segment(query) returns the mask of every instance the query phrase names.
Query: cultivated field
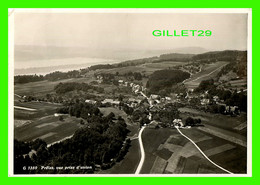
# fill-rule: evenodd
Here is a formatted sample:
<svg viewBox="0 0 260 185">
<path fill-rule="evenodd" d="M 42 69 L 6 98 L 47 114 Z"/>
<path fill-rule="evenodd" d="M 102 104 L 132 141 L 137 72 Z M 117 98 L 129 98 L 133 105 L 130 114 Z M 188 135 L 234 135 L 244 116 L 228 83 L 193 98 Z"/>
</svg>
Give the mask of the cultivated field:
<svg viewBox="0 0 260 185">
<path fill-rule="evenodd" d="M 26 141 L 31 141 L 35 139 L 40 138 L 44 140 L 48 144 L 64 139 L 66 137 L 73 135 L 76 130 L 81 127 L 79 118 L 71 117 L 68 115 L 64 115 L 64 120 L 62 121 L 59 120 L 59 117 L 55 117 L 54 115 L 48 115 L 50 116 L 43 117 L 34 121 L 31 121 L 29 124 L 25 124 L 21 126 L 14 129 L 14 138 L 19 140 Z"/>
<path fill-rule="evenodd" d="M 142 174 L 150 174 L 148 173 L 157 174 L 191 174 L 214 173 L 214 174 L 221 173 L 226 173 L 226 172 L 218 168 L 209 162 L 199 151 L 194 145 L 181 135 L 175 129 L 165 128 L 159 129 L 145 129 L 142 137 L 146 156 L 144 165 L 141 171 Z M 198 119 L 199 116 L 206 118 L 202 121 L 203 127 L 194 127 L 190 129 L 182 129 L 181 131 L 195 142 L 212 161 L 230 171 L 236 173 L 246 173 L 246 160 L 247 156 L 246 149 L 246 137 L 235 131 L 235 126 L 239 126 L 239 121 L 234 117 L 230 117 L 224 121 L 223 115 L 217 115 L 217 116 L 210 114 L 207 117 L 199 115 L 200 111 L 190 111 L 194 113 Z M 226 124 L 230 121 L 230 125 Z M 184 112 L 180 115 L 183 116 Z"/>
<path fill-rule="evenodd" d="M 231 142 L 230 140 L 226 140 L 222 136 L 222 138 L 215 136 L 215 134 L 208 133 L 196 128 L 191 128 L 193 129 L 183 129 L 182 132 L 190 138 L 196 142 L 196 143 L 207 156 L 213 161 L 217 164 L 230 171 L 234 173 L 246 173 L 247 156 L 247 152 L 246 147 L 236 144 L 236 142 Z M 208 139 L 201 140 L 197 139 L 202 137 L 206 138 Z"/>
<path fill-rule="evenodd" d="M 191 78 L 185 81 L 185 85 L 188 89 L 192 89 L 197 88 L 201 81 L 206 80 L 212 78 L 214 78 L 221 69 L 223 67 L 227 64 L 229 63 L 227 62 L 223 62 L 223 61 L 221 62 L 217 62 L 209 64 L 207 64 L 204 66 L 202 68 L 201 72 L 198 73 L 191 76 Z"/>
<path fill-rule="evenodd" d="M 40 96 L 44 96 L 49 93 L 53 93 L 54 89 L 54 87 L 60 83 L 73 82 L 84 83 L 82 82 L 88 83 L 96 79 L 93 76 L 89 75 L 88 77 L 84 78 L 76 78 L 66 79 L 55 81 L 49 81 L 45 80 L 43 81 L 33 82 L 22 84 L 18 84 L 14 85 L 14 93 L 23 96 L 23 95 L 30 96 L 36 96 L 36 97 Z"/>
<path fill-rule="evenodd" d="M 118 68 L 101 70 L 97 70 L 98 72 L 111 73 L 116 74 L 114 73 L 119 72 L 119 74 L 123 74 L 127 73 L 131 71 L 132 72 L 139 72 L 146 75 L 147 76 L 151 74 L 155 71 L 164 69 L 168 69 L 172 67 L 174 67 L 180 65 L 184 65 L 188 62 L 166 61 L 165 62 L 155 63 L 146 63 L 141 65 L 135 66 L 130 66 Z"/>
<path fill-rule="evenodd" d="M 15 101 L 14 104 L 16 106 L 22 107 L 24 108 L 35 109 L 35 111 L 26 110 L 14 108 L 14 123 L 15 127 L 17 126 L 21 126 L 21 123 L 24 121 L 22 120 L 32 121 L 38 118 L 44 117 L 47 116 L 52 115 L 57 111 L 55 110 L 61 106 L 62 105 L 43 102 L 21 102 Z"/>
<path fill-rule="evenodd" d="M 179 111 L 181 112 L 181 116 L 183 119 L 184 120 L 188 117 L 190 116 L 195 118 L 199 118 L 201 119 L 203 124 L 206 125 L 213 126 L 217 128 L 220 128 L 224 130 L 234 132 L 234 133 L 242 135 L 244 137 L 248 136 L 247 135 L 246 128 L 247 130 L 247 117 L 245 113 L 241 113 L 239 116 L 233 117 L 228 115 L 214 114 L 206 112 L 204 112 L 190 108 L 185 108 L 187 107 L 183 108 L 180 108 Z"/>
<path fill-rule="evenodd" d="M 231 80 L 226 83 L 224 83 L 224 87 L 225 85 L 232 89 L 242 90 L 247 89 L 247 79 L 245 78 L 241 79 L 235 80 Z"/>
<path fill-rule="evenodd" d="M 157 130 L 151 129 L 146 129 L 143 138 L 144 145 L 146 157 L 145 160 L 144 165 L 141 171 L 142 174 L 196 174 L 200 172 L 209 173 L 225 173 L 221 170 L 220 170 L 213 165 L 202 156 L 192 143 L 182 136 L 174 129 L 161 129 Z M 210 137 L 206 137 L 202 135 L 197 139 L 200 141 L 210 139 Z"/>
</svg>

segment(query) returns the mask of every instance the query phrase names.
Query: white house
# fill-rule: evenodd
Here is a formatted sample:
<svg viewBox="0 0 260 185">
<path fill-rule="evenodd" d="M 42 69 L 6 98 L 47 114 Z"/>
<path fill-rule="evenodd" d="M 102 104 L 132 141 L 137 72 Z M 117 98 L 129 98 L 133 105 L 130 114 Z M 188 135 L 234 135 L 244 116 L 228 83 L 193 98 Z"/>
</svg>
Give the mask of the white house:
<svg viewBox="0 0 260 185">
<path fill-rule="evenodd" d="M 173 122 L 173 126 L 181 127 L 185 126 L 184 125 L 181 119 L 174 119 Z"/>
<path fill-rule="evenodd" d="M 167 101 L 171 101 L 171 98 L 169 97 L 165 97 L 165 98 Z"/>
<path fill-rule="evenodd" d="M 92 105 L 96 104 L 96 101 L 94 100 L 87 100 L 89 99 L 85 100 L 85 103 L 94 104 Z"/>
<path fill-rule="evenodd" d="M 159 99 L 161 97 L 159 95 L 151 94 L 150 99 Z"/>
</svg>

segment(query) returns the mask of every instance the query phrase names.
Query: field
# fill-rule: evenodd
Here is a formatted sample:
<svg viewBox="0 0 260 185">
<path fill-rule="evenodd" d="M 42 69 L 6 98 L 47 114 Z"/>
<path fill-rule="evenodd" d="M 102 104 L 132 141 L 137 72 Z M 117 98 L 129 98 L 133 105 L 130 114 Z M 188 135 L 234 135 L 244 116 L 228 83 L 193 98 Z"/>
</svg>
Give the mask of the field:
<svg viewBox="0 0 260 185">
<path fill-rule="evenodd" d="M 194 141 L 211 160 L 228 170 L 235 173 L 246 173 L 247 155 L 246 148 L 247 144 L 246 142 L 247 138 L 245 133 L 241 133 L 239 130 L 240 127 L 246 129 L 244 122 L 247 116 L 243 115 L 237 117 L 233 117 L 222 115 L 211 114 L 188 108 L 181 108 L 181 116 L 183 119 L 190 116 L 202 119 L 202 124 L 205 126 L 198 127 L 194 127 L 190 129 L 181 129 L 182 132 Z M 183 174 L 222 173 L 226 173 L 209 162 L 198 150 L 194 145 L 181 135 L 175 129 L 163 128 L 159 129 L 145 129 L 143 136 L 143 140 L 146 157 L 145 160 L 144 165 L 141 171 L 142 174 Z"/>
<path fill-rule="evenodd" d="M 190 138 L 196 141 L 197 140 L 196 144 L 199 146 L 210 159 L 219 165 L 230 171 L 234 173 L 246 173 L 247 153 L 246 147 L 241 146 L 229 141 L 219 137 L 217 137 L 209 133 L 204 132 L 196 128 L 191 128 L 193 129 L 182 130 L 182 132 Z M 203 137 L 208 137 L 208 139 L 202 140 L 198 140 L 198 138 Z"/>
<path fill-rule="evenodd" d="M 130 66 L 118 68 L 102 70 L 99 70 L 99 72 L 109 73 L 113 73 L 114 74 L 117 72 L 119 72 L 119 74 L 124 74 L 131 71 L 134 72 L 139 72 L 144 74 L 147 76 L 151 74 L 155 71 L 164 69 L 168 69 L 171 67 L 177 66 L 180 65 L 184 65 L 188 62 L 178 62 L 174 61 L 170 62 L 171 61 L 165 61 L 167 62 L 153 63 L 146 63 L 141 65 L 135 66 Z"/>
<path fill-rule="evenodd" d="M 18 84 L 14 85 L 14 93 L 22 96 L 24 95 L 29 96 L 29 95 L 38 97 L 39 96 L 44 96 L 49 93 L 51 93 L 54 91 L 54 87 L 60 83 L 73 82 L 84 83 L 82 82 L 88 83 L 94 80 L 95 80 L 94 76 L 90 74 L 87 74 L 89 75 L 85 78 L 76 78 L 66 79 L 55 81 L 49 81 L 45 80 L 43 81 L 33 82 L 22 84 Z"/>
<path fill-rule="evenodd" d="M 214 78 L 221 69 L 223 67 L 227 64 L 229 63 L 227 62 L 223 62 L 223 61 L 221 62 L 217 62 L 209 64 L 207 64 L 204 66 L 202 68 L 201 72 L 198 73 L 191 76 L 191 78 L 185 81 L 185 85 L 188 89 L 192 89 L 197 88 L 201 81 L 206 80 L 212 78 Z"/>
<path fill-rule="evenodd" d="M 243 79 L 231 80 L 226 83 L 224 83 L 224 86 L 228 86 L 229 88 L 234 89 L 235 89 L 239 90 L 244 89 L 242 90 L 247 89 L 247 80 L 248 79 L 244 78 Z"/>
<path fill-rule="evenodd" d="M 22 102 L 16 101 L 15 100 L 14 105 L 17 106 L 25 108 L 35 109 L 35 111 L 24 110 L 20 109 L 14 108 L 14 126 L 20 126 L 28 121 L 30 122 L 36 119 L 47 116 L 52 115 L 57 111 L 55 110 L 61 106 L 62 105 L 43 102 Z"/>
<path fill-rule="evenodd" d="M 156 151 L 158 155 L 158 152 L 163 153 L 158 150 L 157 150 L 160 146 L 162 144 L 173 134 L 177 134 L 177 131 L 173 129 L 169 129 L 165 128 L 166 129 L 161 128 L 163 129 L 145 129 L 142 135 L 142 137 L 145 153 L 145 159 L 142 170 L 141 169 L 141 174 L 149 174 L 153 166 L 157 156 L 156 153 Z"/>
<path fill-rule="evenodd" d="M 61 121 L 60 122 L 59 117 L 55 117 L 54 115 L 48 115 L 50 116 L 43 117 L 34 121 L 32 121 L 28 124 L 25 124 L 14 129 L 14 138 L 19 140 L 26 141 L 30 141 L 39 138 L 43 139 L 48 144 L 61 140 L 66 137 L 73 135 L 76 130 L 81 127 L 79 119 L 65 115 L 63 116 L 65 120 Z"/>
<path fill-rule="evenodd" d="M 197 110 L 190 108 L 185 108 L 180 108 L 179 111 L 181 112 L 181 116 L 183 119 L 184 120 L 189 116 L 196 118 L 200 118 L 201 119 L 203 124 L 216 127 L 219 128 L 239 134 L 245 137 L 247 136 L 246 128 L 247 128 L 246 124 L 247 120 L 247 116 L 245 113 L 241 113 L 239 116 L 233 117 L 226 115 L 216 114 L 208 113 Z"/>
<path fill-rule="evenodd" d="M 25 110 L 14 108 L 14 138 L 20 140 L 26 141 L 30 141 L 39 138 L 43 139 L 48 144 L 64 139 L 66 137 L 73 135 L 76 130 L 81 127 L 79 119 L 72 117 L 68 115 L 63 115 L 64 120 L 60 121 L 59 117 L 55 117 L 54 114 L 57 108 L 61 106 L 60 104 L 56 104 L 44 102 L 19 102 L 17 98 L 16 98 L 13 105 L 25 108 L 35 109 L 35 111 Z"/>
<path fill-rule="evenodd" d="M 146 129 L 143 135 L 143 139 L 145 151 L 146 155 L 144 165 L 141 171 L 142 174 L 176 174 L 181 173 L 192 174 L 196 174 L 200 171 L 216 173 L 224 173 L 220 170 L 207 161 L 199 152 L 192 143 L 182 136 L 174 129 L 161 129 L 157 130 L 153 129 Z M 205 140 L 210 138 L 201 135 L 199 141 Z"/>
</svg>

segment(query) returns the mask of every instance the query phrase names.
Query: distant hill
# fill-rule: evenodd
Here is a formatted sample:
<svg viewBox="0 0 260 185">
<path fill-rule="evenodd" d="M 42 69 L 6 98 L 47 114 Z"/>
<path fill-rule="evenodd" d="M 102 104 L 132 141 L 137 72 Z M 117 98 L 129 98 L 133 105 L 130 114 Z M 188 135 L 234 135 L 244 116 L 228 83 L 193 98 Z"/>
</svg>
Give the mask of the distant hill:
<svg viewBox="0 0 260 185">
<path fill-rule="evenodd" d="M 29 61 L 33 60 L 34 61 L 46 59 L 70 58 L 80 57 L 93 58 L 115 59 L 124 61 L 129 60 L 134 60 L 144 58 L 149 58 L 154 56 L 158 56 L 164 53 L 171 53 L 192 54 L 198 54 L 207 52 L 207 50 L 203 48 L 199 47 L 191 47 L 177 48 L 165 50 L 156 49 L 150 50 L 146 50 L 122 49 L 117 50 L 105 49 L 86 47 L 67 47 L 47 46 L 43 46 L 21 45 L 15 45 L 15 61 L 18 62 Z M 61 65 L 60 63 L 55 65 Z M 27 66 L 30 67 L 32 66 Z"/>
<path fill-rule="evenodd" d="M 172 50 L 171 52 L 174 53 L 189 54 L 199 54 L 203 53 L 208 52 L 208 50 L 204 48 L 200 47 L 184 47 L 180 48 L 177 48 Z"/>
<path fill-rule="evenodd" d="M 187 54 L 175 53 L 172 53 L 168 54 L 164 54 L 160 55 L 159 60 L 163 61 L 165 60 L 180 61 L 186 61 L 191 60 L 191 58 L 195 55 L 193 54 Z"/>
<path fill-rule="evenodd" d="M 210 61 L 214 60 L 219 61 L 232 61 L 239 60 L 245 55 L 247 51 L 230 50 L 227 50 L 223 51 L 219 51 L 207 52 L 202 54 L 194 55 L 192 58 L 192 60 L 199 61 Z"/>
</svg>

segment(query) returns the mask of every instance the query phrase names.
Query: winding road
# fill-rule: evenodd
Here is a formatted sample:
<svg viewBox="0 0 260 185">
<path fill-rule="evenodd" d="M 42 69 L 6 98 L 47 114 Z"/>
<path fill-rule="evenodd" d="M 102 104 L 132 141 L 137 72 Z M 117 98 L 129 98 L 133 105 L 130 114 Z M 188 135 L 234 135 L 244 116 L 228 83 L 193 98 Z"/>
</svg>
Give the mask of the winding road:
<svg viewBox="0 0 260 185">
<path fill-rule="evenodd" d="M 140 174 L 140 172 L 142 168 L 145 158 L 145 154 L 143 145 L 142 140 L 142 136 L 141 138 L 142 133 L 145 128 L 144 126 L 140 129 L 138 137 L 139 143 L 141 154 L 141 159 L 137 168 L 135 172 L 135 174 Z"/>
</svg>

